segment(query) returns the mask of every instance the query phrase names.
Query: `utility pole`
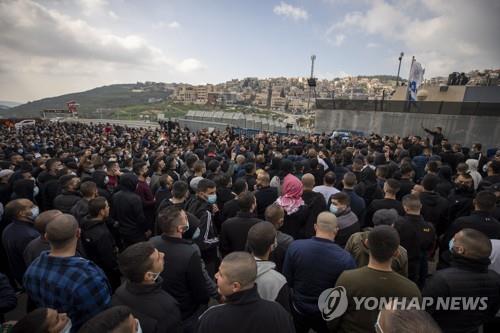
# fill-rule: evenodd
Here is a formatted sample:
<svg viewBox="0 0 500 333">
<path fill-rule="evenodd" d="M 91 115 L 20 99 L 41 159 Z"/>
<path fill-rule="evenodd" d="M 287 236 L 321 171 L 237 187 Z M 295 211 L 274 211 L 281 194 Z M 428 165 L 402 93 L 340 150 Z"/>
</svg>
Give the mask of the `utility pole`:
<svg viewBox="0 0 500 333">
<path fill-rule="evenodd" d="M 398 87 L 399 83 L 400 70 L 401 66 L 402 59 L 404 55 L 404 52 L 401 52 L 399 58 L 398 57 L 399 63 L 397 75 L 396 87 Z"/>
<path fill-rule="evenodd" d="M 317 56 L 313 55 L 311 57 L 311 72 L 309 80 L 308 78 L 309 93 L 307 107 L 307 113 L 309 113 L 310 109 L 310 104 L 311 96 L 314 92 L 314 97 L 316 100 L 316 89 L 315 91 L 316 83 L 316 78 L 314 78 L 314 63 L 316 59 L 316 57 Z"/>
</svg>

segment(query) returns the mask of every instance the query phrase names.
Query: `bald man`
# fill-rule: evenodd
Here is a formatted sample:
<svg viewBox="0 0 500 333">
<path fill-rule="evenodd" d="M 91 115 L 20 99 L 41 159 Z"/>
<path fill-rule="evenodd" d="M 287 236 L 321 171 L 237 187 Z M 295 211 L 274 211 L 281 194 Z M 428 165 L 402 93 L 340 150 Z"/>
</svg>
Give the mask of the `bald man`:
<svg viewBox="0 0 500 333">
<path fill-rule="evenodd" d="M 282 306 L 275 302 L 262 299 L 259 295 L 255 282 L 257 275 L 257 263 L 251 254 L 244 252 L 234 252 L 224 257 L 216 276 L 219 293 L 225 297 L 225 304 L 221 306 L 214 306 L 200 316 L 197 333 L 212 332 L 242 332 L 251 333 L 274 332 L 295 332 L 292 319 Z"/>
<path fill-rule="evenodd" d="M 265 211 L 268 206 L 275 202 L 278 197 L 278 192 L 276 187 L 270 187 L 270 177 L 268 173 L 264 171 L 258 173 L 256 180 L 256 189 L 255 196 L 257 204 L 257 217 L 262 220 L 265 218 Z"/>
<path fill-rule="evenodd" d="M 302 179 L 303 189 L 303 193 L 302 198 L 309 207 L 310 211 L 308 222 L 307 220 L 304 231 L 306 238 L 311 238 L 314 234 L 314 224 L 316 221 L 318 216 L 322 211 L 326 210 L 326 204 L 324 198 L 322 194 L 314 191 L 313 190 L 315 184 L 315 180 L 314 175 L 308 173 L 303 175 Z"/>
<path fill-rule="evenodd" d="M 328 331 L 326 323 L 323 319 L 317 306 L 319 295 L 326 289 L 334 287 L 337 279 L 343 271 L 356 268 L 356 264 L 352 256 L 338 245 L 334 241 L 339 229 L 335 215 L 329 212 L 320 213 L 314 226 L 315 236 L 309 239 L 294 241 L 289 247 L 284 261 L 283 273 L 287 279 L 288 285 L 293 289 L 292 298 L 292 310 L 295 326 L 297 332 L 307 332 L 312 329 L 319 333 Z"/>
<path fill-rule="evenodd" d="M 56 217 L 64 213 L 56 209 L 43 212 L 35 219 L 34 226 L 40 234 L 40 236 L 32 240 L 27 246 L 23 253 L 24 262 L 27 268 L 42 252 L 50 250 L 50 245 L 48 241 L 45 237 L 46 228 L 47 224 L 51 221 Z"/>
<path fill-rule="evenodd" d="M 488 269 L 490 262 L 489 258 L 492 248 L 491 242 L 486 235 L 475 229 L 466 228 L 455 234 L 449 245 L 452 255 L 451 267 L 437 271 L 427 283 L 422 292 L 423 297 L 472 297 L 485 299 L 486 306 L 475 310 L 462 310 L 446 311 L 442 309 L 427 309 L 444 332 L 476 332 L 482 324 L 493 319 L 500 308 L 500 275 L 493 271 Z"/>
<path fill-rule="evenodd" d="M 25 273 L 23 280 L 27 294 L 37 307 L 49 307 L 68 314 L 72 322 L 73 331 L 77 331 L 81 325 L 98 313 L 104 310 L 109 306 L 111 299 L 111 290 L 108 282 L 102 270 L 91 261 L 75 256 L 80 231 L 77 221 L 71 214 L 60 214 L 47 224 L 44 237 L 50 242 L 50 252 L 43 252 L 38 258 L 34 260 Z"/>
</svg>

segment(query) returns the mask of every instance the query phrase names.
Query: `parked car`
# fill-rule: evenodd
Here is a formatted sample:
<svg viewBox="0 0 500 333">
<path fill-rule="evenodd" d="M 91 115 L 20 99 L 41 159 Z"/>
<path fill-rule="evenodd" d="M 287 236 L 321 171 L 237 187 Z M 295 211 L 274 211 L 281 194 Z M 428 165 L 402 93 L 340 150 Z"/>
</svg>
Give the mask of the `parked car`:
<svg viewBox="0 0 500 333">
<path fill-rule="evenodd" d="M 16 129 L 22 129 L 24 127 L 35 126 L 36 122 L 35 120 L 31 119 L 27 119 L 16 123 L 15 126 Z"/>
<path fill-rule="evenodd" d="M 336 139 L 342 141 L 346 140 L 350 140 L 351 138 L 357 136 L 355 137 L 367 136 L 365 135 L 367 134 L 362 131 L 343 129 L 338 129 L 334 131 L 330 137 L 332 139 Z"/>
</svg>

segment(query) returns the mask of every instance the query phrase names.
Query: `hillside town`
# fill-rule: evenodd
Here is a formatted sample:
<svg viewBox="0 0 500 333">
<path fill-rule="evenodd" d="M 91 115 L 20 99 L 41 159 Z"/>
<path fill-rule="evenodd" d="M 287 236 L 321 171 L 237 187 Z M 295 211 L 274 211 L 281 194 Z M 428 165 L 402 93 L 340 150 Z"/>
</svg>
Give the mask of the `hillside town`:
<svg viewBox="0 0 500 333">
<path fill-rule="evenodd" d="M 164 90 L 170 92 L 168 99 L 176 103 L 185 104 L 229 106 L 240 105 L 298 114 L 308 110 L 308 105 L 313 106 L 316 98 L 360 100 L 376 100 L 391 99 L 397 85 L 396 76 L 380 75 L 376 76 L 348 76 L 331 80 L 323 79 L 317 81 L 317 85 L 313 91 L 308 85 L 308 77 L 283 77 L 262 79 L 255 77 L 249 77 L 242 79 L 235 79 L 222 83 L 216 84 L 194 85 L 182 83 L 170 83 L 138 82 L 132 92 L 155 91 Z M 473 70 L 467 73 L 462 73 L 466 78 L 464 83 L 468 86 L 482 86 L 499 85 L 500 68 L 495 70 Z M 424 86 L 436 86 L 446 84 L 450 85 L 450 77 L 439 76 L 423 80 Z M 152 103 L 160 102 L 162 98 L 152 98 L 147 102 Z M 407 81 L 401 78 L 399 85 L 405 85 Z"/>
</svg>

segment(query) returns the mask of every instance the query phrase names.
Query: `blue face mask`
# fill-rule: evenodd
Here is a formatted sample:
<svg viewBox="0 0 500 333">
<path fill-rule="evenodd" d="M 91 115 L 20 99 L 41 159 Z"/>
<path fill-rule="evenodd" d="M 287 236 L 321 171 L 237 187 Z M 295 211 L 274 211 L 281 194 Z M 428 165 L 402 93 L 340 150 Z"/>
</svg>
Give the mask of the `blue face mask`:
<svg viewBox="0 0 500 333">
<path fill-rule="evenodd" d="M 196 228 L 196 229 L 192 237 L 192 239 L 197 239 L 200 235 L 201 232 L 199 228 Z"/>
<path fill-rule="evenodd" d="M 217 195 L 215 194 L 211 194 L 213 195 L 209 195 L 207 198 L 207 202 L 210 204 L 215 204 L 217 200 Z"/>
<path fill-rule="evenodd" d="M 339 210 L 337 206 L 332 204 L 331 204 L 329 209 L 331 213 L 336 214 L 337 214 Z"/>
<path fill-rule="evenodd" d="M 449 251 L 452 252 L 453 252 L 454 242 L 454 238 L 452 238 L 451 240 L 450 238 L 449 245 Z"/>
<path fill-rule="evenodd" d="M 34 220 L 38 217 L 39 213 L 39 207 L 37 206 L 33 206 L 31 210 L 31 219 Z"/>
</svg>

